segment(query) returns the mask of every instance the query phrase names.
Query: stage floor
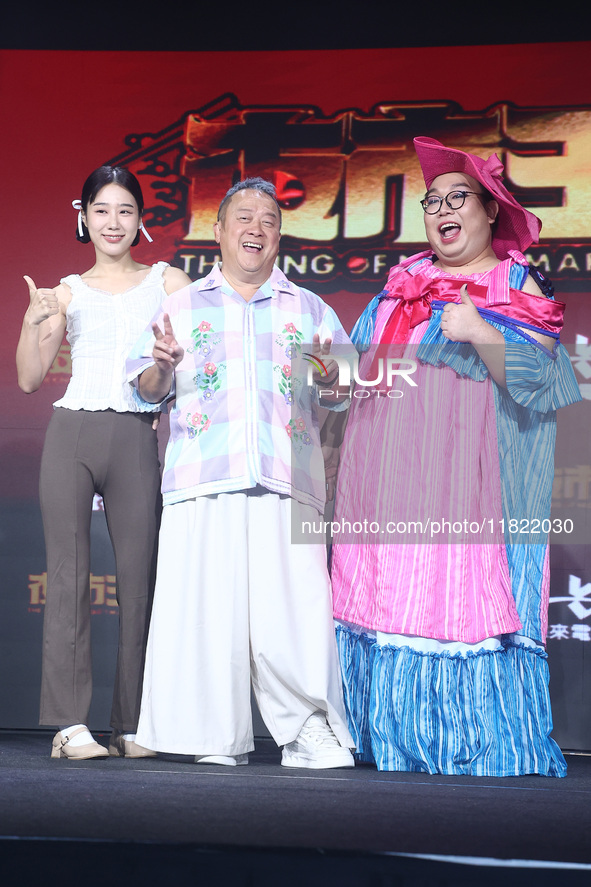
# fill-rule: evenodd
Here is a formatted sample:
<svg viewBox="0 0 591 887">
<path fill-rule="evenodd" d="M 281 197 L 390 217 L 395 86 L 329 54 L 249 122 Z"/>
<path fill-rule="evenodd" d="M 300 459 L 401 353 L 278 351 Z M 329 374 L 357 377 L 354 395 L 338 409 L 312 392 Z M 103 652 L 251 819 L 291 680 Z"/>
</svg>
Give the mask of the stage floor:
<svg viewBox="0 0 591 887">
<path fill-rule="evenodd" d="M 175 884 L 287 884 L 326 885 L 455 884 L 486 883 L 488 874 L 507 883 L 534 883 L 591 884 L 591 756 L 568 755 L 569 775 L 564 779 L 536 777 L 504 778 L 446 777 L 421 774 L 377 772 L 373 766 L 359 765 L 353 770 L 291 770 L 280 767 L 280 752 L 270 739 L 260 739 L 247 767 L 195 765 L 184 758 L 126 759 L 113 758 L 76 762 L 50 759 L 52 733 L 0 731 L 0 872 L 43 877 L 43 884 L 72 881 L 85 887 L 119 875 L 121 884 L 149 884 L 175 880 Z M 97 736 L 106 746 L 109 737 Z M 472 863 L 482 863 L 477 874 Z"/>
</svg>

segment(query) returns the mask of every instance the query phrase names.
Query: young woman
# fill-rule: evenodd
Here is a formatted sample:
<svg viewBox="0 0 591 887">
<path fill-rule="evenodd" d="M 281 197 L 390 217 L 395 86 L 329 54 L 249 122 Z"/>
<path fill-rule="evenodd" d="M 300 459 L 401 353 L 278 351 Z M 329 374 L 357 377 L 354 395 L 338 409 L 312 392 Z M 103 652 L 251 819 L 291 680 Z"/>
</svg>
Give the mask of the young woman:
<svg viewBox="0 0 591 887">
<path fill-rule="evenodd" d="M 28 394 L 39 389 L 57 354 L 65 331 L 71 347 L 72 376 L 64 396 L 56 402 L 46 436 L 40 471 L 40 496 L 46 547 L 48 580 L 44 620 L 40 724 L 60 727 L 52 743 L 52 757 L 84 759 L 114 755 L 136 757 L 154 754 L 134 742 L 139 710 L 145 646 L 151 602 L 161 500 L 156 430 L 159 405 L 142 402 L 124 376 L 126 355 L 166 296 L 190 283 L 187 274 L 161 261 L 150 267 L 136 262 L 130 254 L 142 231 L 143 198 L 138 180 L 126 168 L 103 166 L 90 174 L 82 189 L 76 239 L 94 245 L 95 263 L 81 275 L 71 273 L 54 288 L 40 288 L 26 276 L 31 301 L 25 315 L 16 355 L 19 387 Z M 119 611 L 119 645 L 111 718 L 113 732 L 108 750 L 96 742 L 86 727 L 92 692 L 90 632 L 90 526 L 94 493 L 103 496 L 108 529 L 115 554 Z"/>
<path fill-rule="evenodd" d="M 530 774 L 565 776 L 565 759 L 550 734 L 552 728 L 545 643 L 549 589 L 548 538 L 557 408 L 581 400 L 568 355 L 559 341 L 564 305 L 553 300 L 551 284 L 529 267 L 523 253 L 538 238 L 541 222 L 516 202 L 501 180 L 502 166 L 495 154 L 484 160 L 422 136 L 414 140 L 427 189 L 422 205 L 429 248 L 391 269 L 386 289 L 370 303 L 351 335 L 361 353 L 360 375 L 377 382 L 354 395 L 340 462 L 334 518 L 344 526 L 367 520 L 368 532 L 336 536 L 331 555 L 334 608 L 349 713 L 361 758 L 383 769 L 494 776 Z M 380 362 L 401 361 L 412 384 L 379 384 Z"/>
</svg>

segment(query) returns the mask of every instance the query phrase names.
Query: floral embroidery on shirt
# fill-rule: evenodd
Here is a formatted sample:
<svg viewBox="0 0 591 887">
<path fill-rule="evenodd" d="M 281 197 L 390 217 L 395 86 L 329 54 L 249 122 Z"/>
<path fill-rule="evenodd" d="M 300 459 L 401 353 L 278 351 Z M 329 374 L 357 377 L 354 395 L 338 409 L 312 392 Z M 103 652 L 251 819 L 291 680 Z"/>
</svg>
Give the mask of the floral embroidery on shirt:
<svg viewBox="0 0 591 887">
<path fill-rule="evenodd" d="M 282 332 L 275 339 L 276 343 L 284 349 L 285 356 L 290 360 L 296 358 L 301 352 L 301 344 L 303 339 L 303 335 L 292 322 L 288 322 L 284 327 Z M 278 387 L 287 405 L 291 405 L 294 401 L 293 390 L 293 382 L 291 364 L 286 364 L 280 365 L 276 364 L 273 369 L 279 378 Z M 296 385 L 301 384 L 297 380 Z"/>
<path fill-rule="evenodd" d="M 186 418 L 188 438 L 193 439 L 199 436 L 201 433 L 209 430 L 211 423 L 210 419 L 207 415 L 198 412 L 192 413 L 188 412 Z"/>
<path fill-rule="evenodd" d="M 312 441 L 309 433 L 306 428 L 306 424 L 303 418 L 299 417 L 295 419 L 291 419 L 285 427 L 287 433 L 291 440 L 296 452 L 300 452 L 303 446 L 311 445 Z"/>
<path fill-rule="evenodd" d="M 279 345 L 285 348 L 285 355 L 290 360 L 296 357 L 301 351 L 301 344 L 303 339 L 303 335 L 296 327 L 293 323 L 289 322 L 284 327 L 283 331 L 277 337 L 275 341 Z"/>
<path fill-rule="evenodd" d="M 192 331 L 191 335 L 194 345 L 187 348 L 188 354 L 196 351 L 203 357 L 208 357 L 211 353 L 214 346 L 220 343 L 221 338 L 212 327 L 211 323 L 204 320 Z"/>
<path fill-rule="evenodd" d="M 287 364 L 274 366 L 274 371 L 279 377 L 278 387 L 280 392 L 283 396 L 286 404 L 290 405 L 293 403 L 292 382 L 292 374 L 291 365 Z"/>
<path fill-rule="evenodd" d="M 193 377 L 194 384 L 196 385 L 199 396 L 206 401 L 211 400 L 217 390 L 221 387 L 223 374 L 224 376 L 226 369 L 226 364 L 217 365 L 209 360 Z"/>
</svg>

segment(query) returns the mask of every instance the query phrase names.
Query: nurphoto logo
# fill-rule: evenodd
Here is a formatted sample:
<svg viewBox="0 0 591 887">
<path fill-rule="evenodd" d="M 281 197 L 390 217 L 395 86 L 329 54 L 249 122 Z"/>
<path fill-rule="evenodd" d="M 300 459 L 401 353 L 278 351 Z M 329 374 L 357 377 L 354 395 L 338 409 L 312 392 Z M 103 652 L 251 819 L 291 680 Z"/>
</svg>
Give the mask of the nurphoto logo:
<svg viewBox="0 0 591 887">
<path fill-rule="evenodd" d="M 359 398 L 384 395 L 396 400 L 404 395 L 404 390 L 393 388 L 394 380 L 401 380 L 411 387 L 417 387 L 417 383 L 410 377 L 417 371 L 417 361 L 411 358 L 393 357 L 378 358 L 372 365 L 374 379 L 363 379 L 359 372 L 359 356 L 346 357 L 330 354 L 321 359 L 316 355 L 304 351 L 303 355 L 308 363 L 307 382 L 310 386 L 314 384 L 314 370 L 326 378 L 329 374 L 326 363 L 333 360 L 338 366 L 338 373 L 333 388 L 319 388 L 319 398 L 326 397 L 332 398 L 342 396 L 338 389 L 350 389 L 352 380 L 356 383 L 352 396 Z"/>
</svg>

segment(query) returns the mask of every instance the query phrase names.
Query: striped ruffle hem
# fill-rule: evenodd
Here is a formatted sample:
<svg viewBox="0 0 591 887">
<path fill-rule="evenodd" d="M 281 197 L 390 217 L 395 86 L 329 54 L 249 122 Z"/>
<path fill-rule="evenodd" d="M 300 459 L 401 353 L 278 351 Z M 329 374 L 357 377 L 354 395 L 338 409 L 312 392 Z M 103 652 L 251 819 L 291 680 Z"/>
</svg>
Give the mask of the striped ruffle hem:
<svg viewBox="0 0 591 887">
<path fill-rule="evenodd" d="M 531 774 L 566 777 L 566 762 L 558 746 L 550 736 L 552 727 L 547 656 L 544 650 L 505 641 L 500 649 L 470 652 L 466 655 L 443 653 L 431 654 L 404 647 L 377 644 L 373 637 L 337 624 L 336 631 L 350 731 L 356 740 L 358 760 L 375 764 L 379 770 L 422 772 L 435 774 L 507 777 Z"/>
</svg>

